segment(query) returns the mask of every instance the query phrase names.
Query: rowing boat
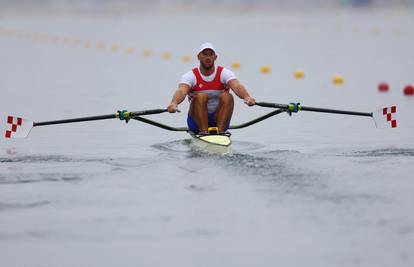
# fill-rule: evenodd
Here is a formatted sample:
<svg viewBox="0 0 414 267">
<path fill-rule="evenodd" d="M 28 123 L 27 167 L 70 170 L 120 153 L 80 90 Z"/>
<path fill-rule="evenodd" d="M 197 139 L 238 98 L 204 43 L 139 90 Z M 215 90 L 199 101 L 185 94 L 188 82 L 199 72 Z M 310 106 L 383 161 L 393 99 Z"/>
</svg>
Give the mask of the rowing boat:
<svg viewBox="0 0 414 267">
<path fill-rule="evenodd" d="M 125 110 L 110 114 L 50 121 L 37 122 L 31 121 L 21 117 L 13 116 L 7 116 L 5 121 L 0 120 L 0 129 L 6 139 L 27 137 L 33 127 L 51 125 L 91 121 L 111 119 L 119 119 L 127 122 L 132 119 L 145 123 L 170 131 L 182 131 L 187 132 L 193 137 L 194 143 L 200 148 L 209 152 L 217 152 L 221 154 L 229 153 L 230 149 L 231 141 L 229 132 L 219 133 L 216 127 L 210 128 L 207 134 L 196 134 L 191 132 L 188 127 L 175 127 L 168 125 L 143 117 L 145 115 L 158 114 L 168 112 L 165 108 L 130 112 Z M 305 111 L 368 117 L 373 119 L 377 128 L 397 128 L 396 114 L 397 110 L 396 106 L 386 107 L 373 112 L 365 112 L 341 110 L 302 106 L 298 103 L 282 104 L 262 102 L 256 102 L 256 105 L 261 107 L 272 108 L 272 111 L 254 119 L 238 125 L 231 125 L 228 130 L 244 128 L 262 121 L 276 115 L 283 113 L 287 113 L 290 115 L 299 111 Z"/>
<path fill-rule="evenodd" d="M 210 127 L 207 134 L 197 134 L 190 131 L 188 132 L 193 139 L 193 144 L 198 148 L 204 151 L 211 153 L 224 155 L 230 153 L 231 138 L 230 140 L 231 133 L 227 131 L 228 132 L 220 133 L 218 132 L 216 127 Z"/>
<path fill-rule="evenodd" d="M 213 145 L 227 147 L 231 145 L 231 141 L 230 136 L 231 136 L 230 132 L 221 133 L 213 134 L 195 134 L 191 132 L 188 133 L 196 140 L 198 140 L 208 145 Z"/>
</svg>

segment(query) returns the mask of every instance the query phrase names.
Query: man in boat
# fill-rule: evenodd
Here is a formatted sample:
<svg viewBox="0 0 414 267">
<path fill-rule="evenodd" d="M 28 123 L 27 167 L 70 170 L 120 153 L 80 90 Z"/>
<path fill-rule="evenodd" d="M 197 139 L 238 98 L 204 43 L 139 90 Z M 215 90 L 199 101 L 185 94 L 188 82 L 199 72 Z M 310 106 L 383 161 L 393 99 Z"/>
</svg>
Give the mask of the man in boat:
<svg viewBox="0 0 414 267">
<path fill-rule="evenodd" d="M 187 120 L 188 127 L 193 133 L 208 134 L 208 127 L 217 127 L 219 132 L 224 132 L 228 129 L 233 111 L 234 105 L 233 95 L 230 93 L 230 89 L 249 106 L 255 105 L 255 99 L 251 97 L 245 87 L 239 82 L 234 73 L 230 70 L 221 66 L 215 66 L 215 62 L 217 58 L 216 50 L 211 43 L 203 43 L 199 48 L 197 57 L 200 62 L 199 67 L 196 67 L 183 75 L 171 102 L 167 108 L 168 112 L 173 113 L 177 111 L 177 106 L 188 96 L 190 104 Z"/>
</svg>

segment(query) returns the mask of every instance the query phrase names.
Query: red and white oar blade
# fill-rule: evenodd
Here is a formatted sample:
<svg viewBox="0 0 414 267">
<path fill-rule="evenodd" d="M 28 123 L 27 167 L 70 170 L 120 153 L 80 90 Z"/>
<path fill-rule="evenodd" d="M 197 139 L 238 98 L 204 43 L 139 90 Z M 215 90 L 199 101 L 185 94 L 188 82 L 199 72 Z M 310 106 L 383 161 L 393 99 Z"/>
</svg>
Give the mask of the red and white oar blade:
<svg viewBox="0 0 414 267">
<path fill-rule="evenodd" d="M 373 112 L 373 117 L 375 124 L 377 128 L 397 128 L 397 110 L 396 106 L 392 106 L 390 107 L 386 107 L 382 109 L 376 110 L 378 111 Z"/>
<path fill-rule="evenodd" d="M 33 123 L 32 121 L 15 116 L 7 116 L 6 118 L 2 117 L 0 121 L 0 126 L 1 134 L 4 138 L 8 139 L 15 138 L 24 138 L 28 136 L 30 132 L 33 127 Z"/>
</svg>

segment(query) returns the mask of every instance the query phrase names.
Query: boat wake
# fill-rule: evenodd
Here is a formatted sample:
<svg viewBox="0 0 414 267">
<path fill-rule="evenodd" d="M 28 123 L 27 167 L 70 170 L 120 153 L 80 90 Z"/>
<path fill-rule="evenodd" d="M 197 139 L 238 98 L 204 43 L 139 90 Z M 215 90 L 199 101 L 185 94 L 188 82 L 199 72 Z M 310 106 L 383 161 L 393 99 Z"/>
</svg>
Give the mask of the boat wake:
<svg viewBox="0 0 414 267">
<path fill-rule="evenodd" d="M 310 173 L 309 170 L 302 169 L 295 164 L 298 160 L 303 161 L 309 156 L 293 150 L 265 150 L 265 146 L 257 143 L 234 141 L 230 153 L 222 155 L 211 153 L 195 148 L 191 145 L 192 139 L 175 141 L 154 145 L 153 147 L 166 153 L 168 158 L 172 160 L 170 155 L 177 155 L 177 151 L 180 155 L 179 161 L 185 160 L 186 164 L 185 168 L 192 176 L 199 171 L 188 166 L 194 165 L 199 167 L 208 166 L 216 168 L 212 172 L 220 172 L 228 176 L 237 177 L 244 177 L 258 185 L 263 185 L 261 190 L 270 191 L 276 188 L 289 192 L 302 192 L 307 188 L 316 187 L 321 185 L 315 180 L 321 176 L 317 173 Z"/>
<path fill-rule="evenodd" d="M 349 199 L 370 198 L 374 196 L 339 193 L 331 188 L 330 182 L 335 174 L 326 170 L 329 166 L 323 163 L 329 158 L 339 164 L 352 162 L 361 157 L 363 162 L 393 157 L 414 157 L 414 149 L 407 149 L 385 148 L 370 150 L 355 150 L 347 152 L 335 152 L 330 155 L 318 153 L 304 153 L 293 150 L 283 150 L 273 149 L 257 143 L 233 141 L 231 153 L 223 155 L 212 154 L 192 147 L 193 139 L 185 139 L 152 145 L 149 153 L 137 157 L 132 154 L 124 157 L 100 157 L 96 155 L 74 157 L 59 155 L 20 155 L 16 153 L 7 157 L 0 157 L 0 184 L 23 184 L 48 182 L 75 183 L 90 179 L 114 178 L 125 177 L 145 179 L 149 177 L 157 177 L 161 179 L 167 174 L 173 173 L 177 178 L 190 177 L 188 188 L 197 192 L 209 189 L 208 185 L 202 184 L 214 176 L 251 182 L 261 192 L 267 192 L 270 199 L 278 196 L 301 195 L 320 200 L 343 201 Z"/>
<path fill-rule="evenodd" d="M 283 201 L 293 198 L 305 198 L 310 201 L 331 203 L 335 205 L 347 205 L 358 201 L 367 202 L 384 201 L 380 197 L 371 194 L 342 190 L 338 190 L 333 182 L 335 174 L 321 167 L 329 156 L 318 153 L 304 153 L 293 150 L 287 150 L 269 149 L 259 144 L 244 142 L 233 142 L 231 153 L 224 155 L 218 155 L 191 149 L 191 140 L 182 140 L 154 145 L 153 147 L 166 153 L 164 159 L 173 161 L 180 170 L 189 173 L 182 175 L 190 177 L 204 176 L 209 172 L 211 177 L 218 176 L 227 179 L 236 179 L 236 183 L 247 181 L 264 197 L 269 200 L 269 203 Z M 208 191 L 211 185 L 205 185 L 205 179 L 193 181 L 189 188 L 193 191 Z M 180 151 L 180 156 L 176 158 L 170 157 Z M 376 154 L 385 152 L 380 150 Z M 404 154 L 411 153 L 404 150 Z M 337 157 L 340 161 L 344 157 Z M 389 154 L 397 153 L 388 151 Z M 368 154 L 376 152 L 365 152 Z"/>
<path fill-rule="evenodd" d="M 199 152 L 205 155 L 214 155 L 214 153 L 210 153 L 199 149 L 196 149 L 193 145 L 195 139 L 182 139 L 184 140 L 179 140 L 168 142 L 156 144 L 152 146 L 157 149 L 165 152 L 184 153 L 195 152 L 195 153 Z M 266 147 L 261 144 L 249 142 L 237 141 L 233 141 L 231 147 L 230 153 L 228 154 L 239 153 L 252 152 L 260 150 Z"/>
<path fill-rule="evenodd" d="M 0 157 L 0 163 L 50 163 L 69 162 L 83 162 L 86 160 L 84 159 L 75 158 L 59 155 L 24 155 L 24 156 L 2 157 Z"/>
<path fill-rule="evenodd" d="M 342 154 L 342 156 L 357 157 L 414 157 L 414 149 L 412 148 L 380 148 L 382 149 L 364 150 L 354 151 Z"/>
</svg>

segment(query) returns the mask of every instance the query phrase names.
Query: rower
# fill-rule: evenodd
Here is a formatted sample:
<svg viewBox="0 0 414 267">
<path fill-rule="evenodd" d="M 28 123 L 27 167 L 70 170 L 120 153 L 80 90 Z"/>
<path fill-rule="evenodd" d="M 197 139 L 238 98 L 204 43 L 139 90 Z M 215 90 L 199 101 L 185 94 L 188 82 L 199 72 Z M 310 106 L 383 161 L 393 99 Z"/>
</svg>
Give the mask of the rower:
<svg viewBox="0 0 414 267">
<path fill-rule="evenodd" d="M 197 57 L 200 62 L 199 67 L 194 68 L 183 75 L 176 91 L 173 96 L 171 103 L 167 107 L 168 112 L 173 113 L 178 110 L 178 106 L 187 96 L 190 102 L 190 106 L 187 119 L 188 129 L 194 133 L 208 134 L 208 127 L 217 127 L 219 132 L 224 132 L 228 129 L 233 111 L 234 105 L 234 101 L 230 89 L 249 106 L 255 105 L 255 99 L 251 97 L 245 87 L 239 82 L 234 73 L 230 70 L 221 66 L 215 66 L 215 62 L 217 58 L 216 50 L 211 43 L 203 43 L 199 48 L 197 52 Z"/>
</svg>

